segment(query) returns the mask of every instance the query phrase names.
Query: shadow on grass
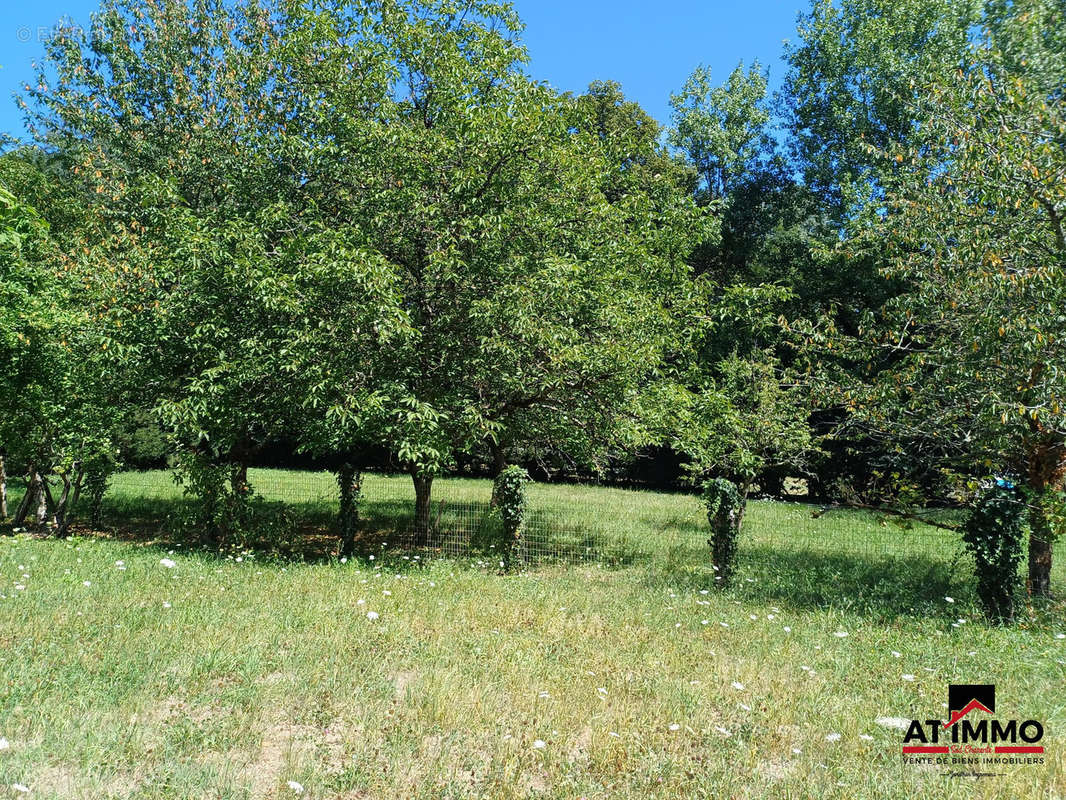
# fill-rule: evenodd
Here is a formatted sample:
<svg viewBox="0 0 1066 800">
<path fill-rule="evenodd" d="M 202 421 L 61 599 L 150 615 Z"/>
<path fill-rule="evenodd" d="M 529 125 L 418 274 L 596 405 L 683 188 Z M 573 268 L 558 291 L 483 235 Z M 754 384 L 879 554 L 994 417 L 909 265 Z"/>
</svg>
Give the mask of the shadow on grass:
<svg viewBox="0 0 1066 800">
<path fill-rule="evenodd" d="M 101 527 L 94 529 L 81 518 L 72 524 L 71 533 L 81 536 L 95 536 L 223 557 L 246 549 L 278 561 L 325 562 L 338 557 L 339 536 L 335 505 L 325 500 L 302 502 L 260 500 L 257 505 L 257 523 L 252 531 L 223 546 L 204 541 L 199 530 L 187 521 L 195 519 L 196 501 L 182 497 L 148 497 L 110 493 L 103 502 Z M 433 528 L 426 544 L 415 546 L 413 507 L 409 499 L 399 497 L 363 501 L 355 541 L 355 557 L 404 568 L 440 558 L 495 562 L 499 557 L 494 543 L 500 540 L 500 522 L 485 503 L 435 502 L 432 518 Z M 528 567 L 552 563 L 575 563 L 592 561 L 609 566 L 630 565 L 649 555 L 623 538 L 587 527 L 552 523 L 552 519 L 535 514 L 530 519 L 531 534 L 521 547 L 520 558 Z"/>
<path fill-rule="evenodd" d="M 741 550 L 732 585 L 723 590 L 729 597 L 743 601 L 798 610 L 833 608 L 885 620 L 911 616 L 952 618 L 952 605 L 945 602 L 945 595 L 970 600 L 972 595 L 970 571 L 961 557 L 946 560 L 926 555 L 882 556 L 826 552 L 818 549 L 798 547 L 775 547 L 761 543 Z M 658 588 L 664 587 L 697 590 L 713 587 L 715 574 L 707 552 L 674 550 L 665 561 L 649 571 L 648 582 Z"/>
</svg>

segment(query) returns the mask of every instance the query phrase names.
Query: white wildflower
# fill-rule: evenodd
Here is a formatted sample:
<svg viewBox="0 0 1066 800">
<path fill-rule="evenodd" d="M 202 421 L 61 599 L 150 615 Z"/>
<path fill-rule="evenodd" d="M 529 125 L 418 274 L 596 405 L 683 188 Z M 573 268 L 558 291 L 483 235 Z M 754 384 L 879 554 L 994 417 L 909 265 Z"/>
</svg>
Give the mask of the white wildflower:
<svg viewBox="0 0 1066 800">
<path fill-rule="evenodd" d="M 367 619 L 370 621 L 378 620 L 379 616 L 378 612 L 372 611 L 368 611 L 366 615 Z"/>
<path fill-rule="evenodd" d="M 835 742 L 841 740 L 841 734 L 834 732 L 826 735 L 825 740 L 828 742 Z"/>
<path fill-rule="evenodd" d="M 540 739 L 534 740 L 533 747 L 535 749 L 544 749 L 546 746 L 546 742 Z"/>
<path fill-rule="evenodd" d="M 299 782 L 292 780 L 287 781 L 287 785 L 294 793 L 300 794 L 304 792 L 304 787 Z"/>
<path fill-rule="evenodd" d="M 913 682 L 915 680 L 915 676 L 912 674 L 904 674 L 901 676 L 902 680 L 909 682 Z"/>
<path fill-rule="evenodd" d="M 177 565 L 175 561 L 171 559 L 167 558 L 162 558 L 159 563 L 166 568 L 173 568 Z"/>
<path fill-rule="evenodd" d="M 879 717 L 875 719 L 875 723 L 880 726 L 904 731 L 908 730 L 911 724 L 911 720 L 901 717 Z"/>
<path fill-rule="evenodd" d="M 744 691 L 745 687 L 742 683 L 738 681 L 734 681 L 731 685 L 735 689 L 739 691 Z"/>
</svg>

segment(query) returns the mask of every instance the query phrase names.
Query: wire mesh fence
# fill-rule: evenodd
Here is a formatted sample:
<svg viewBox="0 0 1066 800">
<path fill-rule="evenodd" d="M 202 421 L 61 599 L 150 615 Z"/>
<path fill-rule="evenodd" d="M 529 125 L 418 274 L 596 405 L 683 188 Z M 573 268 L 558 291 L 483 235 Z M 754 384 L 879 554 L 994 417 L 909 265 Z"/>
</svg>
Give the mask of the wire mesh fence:
<svg viewBox="0 0 1066 800">
<path fill-rule="evenodd" d="M 695 495 L 576 484 L 530 484 L 527 489 L 528 503 L 518 556 L 529 564 L 597 562 L 618 565 L 689 551 L 706 552 L 709 531 L 704 510 Z M 898 559 L 962 569 L 973 569 L 958 533 L 918 522 L 899 523 L 873 511 L 823 508 L 801 502 L 759 499 L 749 502 L 742 531 L 742 547 L 751 557 L 767 559 L 787 554 L 799 559 L 816 556 L 867 560 Z M 501 522 L 491 507 L 492 481 L 451 476 L 433 481 L 429 530 L 422 542 L 415 532 L 415 491 L 409 475 L 362 474 L 356 545 L 364 552 L 421 545 L 439 555 L 496 559 L 495 543 Z M 256 494 L 283 513 L 292 538 L 318 537 L 326 547 L 336 547 L 339 490 L 335 475 L 327 472 L 251 468 L 248 479 Z M 110 525 L 147 526 L 162 525 L 192 503 L 169 471 L 121 472 L 113 478 L 104 502 L 104 517 Z M 1052 579 L 1066 585 L 1066 565 L 1057 563 Z"/>
<path fill-rule="evenodd" d="M 620 565 L 651 559 L 707 552 L 708 524 L 699 499 L 691 494 L 572 484 L 530 484 L 518 558 L 525 564 L 595 562 Z M 801 502 L 765 499 L 749 501 L 742 530 L 741 549 L 749 561 L 785 560 L 792 565 L 816 558 L 873 562 L 885 560 L 910 561 L 917 568 L 973 569 L 959 533 L 918 522 L 900 524 L 873 511 L 823 508 Z M 491 507 L 492 481 L 451 476 L 433 481 L 428 531 L 423 538 L 415 534 L 415 491 L 410 475 L 362 474 L 356 547 L 363 553 L 418 546 L 436 555 L 494 560 L 502 556 L 496 548 L 501 522 Z M 247 476 L 254 491 L 279 518 L 290 543 L 318 541 L 320 554 L 328 554 L 337 547 L 339 490 L 335 475 L 328 472 L 252 468 Z M 120 472 L 112 478 L 103 506 L 104 522 L 115 528 L 162 530 L 197 501 L 186 496 L 170 471 Z M 1066 585 L 1066 566 L 1058 559 L 1052 579 L 1059 586 Z"/>
</svg>

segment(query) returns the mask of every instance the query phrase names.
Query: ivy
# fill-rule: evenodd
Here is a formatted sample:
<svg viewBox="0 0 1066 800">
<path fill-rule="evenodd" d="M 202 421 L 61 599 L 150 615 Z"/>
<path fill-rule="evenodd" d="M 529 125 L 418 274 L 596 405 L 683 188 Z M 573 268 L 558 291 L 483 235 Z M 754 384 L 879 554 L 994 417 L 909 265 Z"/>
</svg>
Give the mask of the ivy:
<svg viewBox="0 0 1066 800">
<path fill-rule="evenodd" d="M 968 549 L 975 559 L 979 596 L 989 618 L 994 621 L 1008 623 L 1013 620 L 1015 595 L 1018 587 L 1018 566 L 1022 556 L 1027 508 L 1020 490 L 1004 482 L 995 482 L 980 498 L 970 515 L 964 528 L 963 537 Z"/>
<path fill-rule="evenodd" d="M 729 583 L 734 572 L 740 529 L 746 506 L 746 500 L 736 485 L 727 479 L 715 478 L 703 483 L 702 499 L 707 511 L 712 537 L 707 543 L 711 546 L 713 563 L 718 573 L 716 579 L 723 586 Z"/>
<path fill-rule="evenodd" d="M 510 570 L 514 557 L 520 547 L 527 506 L 526 486 L 530 481 L 530 477 L 525 469 L 517 466 L 510 466 L 500 472 L 494 481 L 492 501 L 494 511 L 500 520 L 499 537 L 493 544 L 500 553 L 502 567 L 506 571 Z"/>
</svg>

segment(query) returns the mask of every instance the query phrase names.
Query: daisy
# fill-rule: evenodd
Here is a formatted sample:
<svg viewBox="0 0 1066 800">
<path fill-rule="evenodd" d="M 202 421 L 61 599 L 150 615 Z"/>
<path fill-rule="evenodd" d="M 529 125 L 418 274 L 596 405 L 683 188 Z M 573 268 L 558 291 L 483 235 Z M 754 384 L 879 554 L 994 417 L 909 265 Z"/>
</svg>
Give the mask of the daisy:
<svg viewBox="0 0 1066 800">
<path fill-rule="evenodd" d="M 835 742 L 841 740 L 841 734 L 834 732 L 826 735 L 825 740 L 829 742 Z"/>
<path fill-rule="evenodd" d="M 533 747 L 535 749 L 544 749 L 546 746 L 546 742 L 540 739 L 534 740 Z"/>
<path fill-rule="evenodd" d="M 300 794 L 304 792 L 304 788 L 298 781 L 290 780 L 286 782 L 288 786 L 294 793 Z"/>
<path fill-rule="evenodd" d="M 669 731 L 675 732 L 679 730 L 681 726 L 677 723 L 671 723 L 668 727 Z"/>
<path fill-rule="evenodd" d="M 379 616 L 378 612 L 372 611 L 368 611 L 366 615 L 367 619 L 370 621 L 378 620 Z"/>
</svg>

